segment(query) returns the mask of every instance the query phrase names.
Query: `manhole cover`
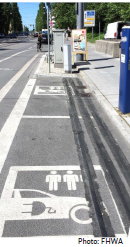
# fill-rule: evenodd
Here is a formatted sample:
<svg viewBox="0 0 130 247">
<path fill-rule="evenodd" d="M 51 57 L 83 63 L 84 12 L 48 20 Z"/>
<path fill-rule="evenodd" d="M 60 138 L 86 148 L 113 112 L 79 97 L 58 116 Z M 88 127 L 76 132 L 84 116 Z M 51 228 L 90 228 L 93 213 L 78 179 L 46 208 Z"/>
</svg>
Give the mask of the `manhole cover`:
<svg viewBox="0 0 130 247">
<path fill-rule="evenodd" d="M 80 93 L 79 95 L 82 97 L 92 97 L 92 94 L 90 93 Z"/>
<path fill-rule="evenodd" d="M 86 89 L 88 87 L 86 86 L 77 86 L 77 89 Z"/>
</svg>

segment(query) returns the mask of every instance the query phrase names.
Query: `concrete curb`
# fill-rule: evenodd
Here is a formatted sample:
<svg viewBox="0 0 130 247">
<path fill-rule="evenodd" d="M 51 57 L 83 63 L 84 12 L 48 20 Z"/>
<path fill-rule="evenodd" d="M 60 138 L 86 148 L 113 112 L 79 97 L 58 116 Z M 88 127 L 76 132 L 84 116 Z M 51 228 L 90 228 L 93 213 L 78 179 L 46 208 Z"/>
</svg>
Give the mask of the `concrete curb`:
<svg viewBox="0 0 130 247">
<path fill-rule="evenodd" d="M 52 73 L 49 73 L 49 66 L 46 60 L 45 61 L 46 55 L 47 54 L 43 55 L 41 59 L 40 58 L 40 62 L 34 74 L 34 78 L 41 78 L 46 76 L 59 77 L 76 77 L 76 75 L 74 74 L 65 73 L 63 68 L 54 68 L 54 63 L 50 63 L 50 72 Z"/>
<path fill-rule="evenodd" d="M 125 121 L 113 107 L 104 96 L 99 90 L 89 77 L 87 75 L 84 71 L 80 71 L 79 73 L 82 78 L 88 86 L 90 89 L 92 91 L 99 102 L 103 107 L 108 115 L 117 127 L 118 129 L 124 137 L 129 144 L 130 144 L 130 127 Z"/>
</svg>

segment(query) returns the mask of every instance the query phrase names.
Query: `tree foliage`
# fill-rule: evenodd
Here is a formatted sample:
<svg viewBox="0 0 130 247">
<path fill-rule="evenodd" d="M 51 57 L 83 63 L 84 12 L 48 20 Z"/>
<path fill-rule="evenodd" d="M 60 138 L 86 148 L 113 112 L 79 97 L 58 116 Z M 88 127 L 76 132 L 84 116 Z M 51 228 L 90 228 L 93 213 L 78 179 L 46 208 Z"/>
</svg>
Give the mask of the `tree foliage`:
<svg viewBox="0 0 130 247">
<path fill-rule="evenodd" d="M 55 18 L 56 23 L 55 24 L 55 28 L 65 29 L 69 27 L 72 28 L 70 29 L 76 28 L 76 20 L 75 7 L 75 3 L 52 3 L 52 14 Z"/>
<path fill-rule="evenodd" d="M 29 33 L 29 28 L 26 26 L 24 26 L 24 29 L 25 33 Z"/>
<path fill-rule="evenodd" d="M 14 3 L 11 3 L 11 13 L 12 11 L 11 17 L 12 29 L 14 32 L 21 31 L 22 31 L 22 22 L 21 17 L 18 6 L 16 2 L 12 2 Z"/>
<path fill-rule="evenodd" d="M 101 32 L 105 31 L 108 23 L 119 21 L 130 21 L 130 3 L 128 2 L 123 3 L 103 2 L 97 3 L 91 2 L 88 2 L 84 3 L 84 9 L 87 10 L 95 10 L 95 24 L 94 31 L 98 33 L 99 27 L 99 20 L 100 22 Z M 55 17 L 55 22 L 56 20 L 55 27 L 58 28 L 63 28 L 67 29 L 68 25 L 71 29 L 76 27 L 76 23 L 75 4 L 73 3 L 52 3 L 52 13 Z M 88 32 L 92 29 L 91 28 L 87 28 Z"/>
<path fill-rule="evenodd" d="M 1 23 L 2 25 L 1 26 L 2 32 L 6 34 L 7 33 L 8 33 L 10 21 L 10 3 L 2 3 L 1 10 L 0 14 L 1 12 L 1 16 L 0 20 L 1 18 Z"/>
<path fill-rule="evenodd" d="M 45 3 L 41 3 L 39 4 L 39 8 L 36 18 L 36 31 L 41 31 L 42 29 L 46 29 L 47 27 L 47 13 L 46 12 Z"/>
<path fill-rule="evenodd" d="M 13 31 L 17 32 L 18 31 L 22 31 L 22 22 L 21 17 L 18 6 L 17 7 L 17 3 L 10 3 L 2 2 L 4 3 L 0 3 L 0 33 L 3 33 L 8 34 L 9 31 Z"/>
</svg>

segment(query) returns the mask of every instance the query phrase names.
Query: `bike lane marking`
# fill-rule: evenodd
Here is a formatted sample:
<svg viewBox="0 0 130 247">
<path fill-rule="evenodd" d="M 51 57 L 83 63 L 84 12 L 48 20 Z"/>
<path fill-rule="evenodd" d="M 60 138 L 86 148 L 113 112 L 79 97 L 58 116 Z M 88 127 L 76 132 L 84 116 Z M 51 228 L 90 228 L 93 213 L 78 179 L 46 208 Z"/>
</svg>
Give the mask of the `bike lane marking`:
<svg viewBox="0 0 130 247">
<path fill-rule="evenodd" d="M 0 172 L 1 173 L 3 167 L 9 151 L 13 140 L 18 127 L 28 102 L 34 86 L 36 81 L 36 79 L 29 79 L 21 95 L 13 109 L 11 113 L 3 127 L 0 133 Z"/>
</svg>

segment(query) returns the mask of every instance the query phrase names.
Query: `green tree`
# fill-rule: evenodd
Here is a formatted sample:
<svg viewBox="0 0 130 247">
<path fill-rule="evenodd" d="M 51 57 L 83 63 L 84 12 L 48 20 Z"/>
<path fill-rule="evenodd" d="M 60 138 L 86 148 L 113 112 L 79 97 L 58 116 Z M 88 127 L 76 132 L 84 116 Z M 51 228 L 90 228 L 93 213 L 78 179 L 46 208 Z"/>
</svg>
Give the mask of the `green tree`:
<svg viewBox="0 0 130 247">
<path fill-rule="evenodd" d="M 104 30 L 105 22 L 105 18 L 107 15 L 108 14 L 107 3 L 85 3 L 85 10 L 95 10 L 95 24 L 94 31 L 97 32 L 98 32 L 99 28 L 99 20 L 100 22 L 101 32 L 105 31 Z M 87 27 L 87 31 L 90 32 L 92 29 L 92 27 L 88 28 L 90 27 Z"/>
<path fill-rule="evenodd" d="M 99 21 L 100 19 L 101 28 L 101 32 L 105 31 L 108 24 L 113 22 L 122 21 L 129 21 L 130 19 L 130 3 L 116 3 L 110 2 L 108 3 L 85 3 L 85 10 L 95 10 L 95 24 L 94 31 L 97 32 L 98 32 L 99 25 Z M 88 32 L 92 29 L 91 28 L 87 28 Z"/>
<path fill-rule="evenodd" d="M 21 31 L 22 31 L 23 27 L 22 29 L 22 22 L 21 17 L 17 3 L 11 3 L 11 14 L 12 12 L 11 17 L 12 31 L 16 32 Z"/>
<path fill-rule="evenodd" d="M 2 14 L 2 28 L 5 34 L 8 34 L 9 27 L 10 21 L 10 3 L 3 3 L 2 10 L 3 11 Z"/>
<path fill-rule="evenodd" d="M 0 2 L 0 33 L 3 33 L 4 32 L 3 25 L 3 18 L 4 20 L 3 13 L 3 3 Z"/>
<path fill-rule="evenodd" d="M 36 24 L 35 22 L 36 26 L 35 24 L 36 28 L 36 31 L 41 31 L 42 29 L 46 29 L 47 27 L 47 15 L 45 5 L 45 3 L 41 3 L 39 4 L 39 8 L 36 18 Z"/>
<path fill-rule="evenodd" d="M 29 28 L 25 26 L 24 29 L 25 33 L 28 33 L 29 32 Z"/>
<path fill-rule="evenodd" d="M 56 23 L 55 24 L 55 28 L 66 29 L 67 29 L 69 25 L 70 29 L 75 28 L 76 26 L 76 20 L 75 7 L 75 3 L 52 3 L 52 16 L 56 17 L 55 18 Z"/>
</svg>

